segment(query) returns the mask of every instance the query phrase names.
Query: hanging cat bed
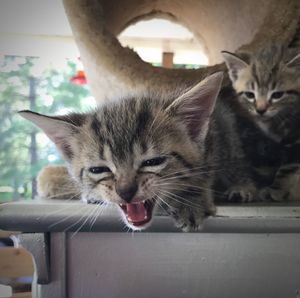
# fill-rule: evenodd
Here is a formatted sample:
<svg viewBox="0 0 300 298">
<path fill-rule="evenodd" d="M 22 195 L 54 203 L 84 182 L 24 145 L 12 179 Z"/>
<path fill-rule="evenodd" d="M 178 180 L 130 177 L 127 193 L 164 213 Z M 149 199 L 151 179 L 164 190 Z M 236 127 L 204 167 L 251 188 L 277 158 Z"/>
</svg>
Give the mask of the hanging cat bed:
<svg viewBox="0 0 300 298">
<path fill-rule="evenodd" d="M 251 51 L 271 41 L 288 45 L 298 42 L 299 35 L 300 0 L 291 0 L 287 1 L 275 0 L 233 1 L 229 0 L 221 1 L 216 0 L 208 1 L 193 0 L 189 1 L 173 0 L 146 0 L 142 1 L 136 0 L 64 0 L 65 9 L 75 37 L 93 94 L 98 101 L 129 95 L 138 95 L 153 92 L 165 95 L 172 93 L 177 89 L 194 84 L 210 74 L 219 70 L 225 70 L 224 64 L 217 64 L 203 69 L 191 70 L 157 68 L 141 60 L 139 56 L 132 50 L 126 47 L 122 47 L 117 39 L 117 35 L 128 26 L 146 18 L 161 17 L 167 18 L 184 25 L 199 39 L 204 43 L 211 64 L 222 62 L 220 51 L 224 50 L 235 51 L 245 44 L 244 49 Z"/>
</svg>

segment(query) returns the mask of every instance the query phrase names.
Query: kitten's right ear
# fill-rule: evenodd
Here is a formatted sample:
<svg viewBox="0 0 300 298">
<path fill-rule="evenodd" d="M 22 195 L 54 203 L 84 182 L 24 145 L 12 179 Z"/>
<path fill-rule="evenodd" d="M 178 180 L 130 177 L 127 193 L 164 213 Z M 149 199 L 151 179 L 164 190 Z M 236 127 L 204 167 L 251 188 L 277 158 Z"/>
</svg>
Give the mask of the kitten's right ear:
<svg viewBox="0 0 300 298">
<path fill-rule="evenodd" d="M 193 140 L 201 139 L 205 138 L 208 128 L 209 119 L 214 109 L 215 103 L 221 87 L 223 76 L 223 72 L 218 72 L 211 75 L 202 81 L 185 93 L 175 100 L 166 110 L 169 111 L 176 115 L 186 126 L 188 130 L 189 134 Z"/>
<path fill-rule="evenodd" d="M 220 52 L 222 53 L 224 60 L 228 69 L 230 78 L 232 81 L 233 83 L 237 79 L 239 71 L 240 71 L 248 67 L 249 66 L 246 62 L 236 55 L 232 53 L 225 51 Z"/>
<path fill-rule="evenodd" d="M 37 126 L 43 130 L 49 138 L 51 140 L 52 140 L 63 155 L 67 160 L 70 160 L 73 154 L 70 141 L 70 137 L 78 131 L 75 123 L 72 119 L 72 115 L 68 116 L 56 117 L 52 117 L 33 112 L 28 110 L 18 112 L 19 115 L 28 120 L 32 122 Z"/>
</svg>

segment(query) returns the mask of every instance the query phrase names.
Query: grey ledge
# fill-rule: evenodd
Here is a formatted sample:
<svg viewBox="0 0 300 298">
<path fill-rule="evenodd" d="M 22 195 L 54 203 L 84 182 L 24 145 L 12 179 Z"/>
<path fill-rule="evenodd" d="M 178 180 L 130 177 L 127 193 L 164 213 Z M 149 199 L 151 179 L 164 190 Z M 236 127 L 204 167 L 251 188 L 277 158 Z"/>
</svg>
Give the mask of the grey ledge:
<svg viewBox="0 0 300 298">
<path fill-rule="evenodd" d="M 88 205 L 78 202 L 59 202 L 38 201 L 34 202 L 24 202 L 8 203 L 0 205 L 0 229 L 7 230 L 25 232 L 72 232 L 76 231 L 85 232 L 124 232 L 128 231 L 121 219 L 121 217 L 118 207 L 110 207 L 104 208 L 93 224 L 93 218 L 92 213 L 96 213 L 95 209 L 99 205 Z M 217 216 L 206 219 L 204 223 L 202 233 L 300 233 L 300 204 L 288 205 L 246 205 L 224 206 L 218 206 Z M 181 232 L 174 225 L 173 220 L 168 216 L 162 215 L 160 216 L 155 216 L 151 225 L 146 231 L 149 232 Z"/>
</svg>

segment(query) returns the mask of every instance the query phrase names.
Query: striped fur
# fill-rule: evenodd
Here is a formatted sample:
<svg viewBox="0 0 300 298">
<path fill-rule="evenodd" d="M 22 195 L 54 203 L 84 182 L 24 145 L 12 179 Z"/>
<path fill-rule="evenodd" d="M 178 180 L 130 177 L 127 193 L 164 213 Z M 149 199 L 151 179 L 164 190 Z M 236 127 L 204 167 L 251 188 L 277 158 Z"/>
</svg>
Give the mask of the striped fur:
<svg viewBox="0 0 300 298">
<path fill-rule="evenodd" d="M 177 226 L 186 231 L 199 229 L 205 216 L 214 214 L 215 210 L 212 197 L 206 193 L 210 182 L 203 168 L 204 160 L 204 142 L 208 129 L 208 124 L 221 83 L 222 75 L 219 73 L 208 78 L 178 98 L 171 98 L 165 99 L 157 97 L 129 98 L 108 103 L 101 106 L 94 112 L 86 114 L 72 114 L 61 117 L 50 117 L 24 110 L 21 115 L 30 120 L 43 129 L 50 139 L 54 141 L 68 163 L 69 173 L 80 189 L 82 198 L 85 202 L 92 203 L 103 201 L 116 204 L 139 203 L 143 201 L 154 201 L 164 209 L 175 219 Z M 127 220 L 124 216 L 126 224 L 133 229 L 138 229 Z"/>
<path fill-rule="evenodd" d="M 297 199 L 290 192 L 291 186 L 290 179 L 294 180 L 300 180 L 293 176 L 299 176 L 300 170 L 298 144 L 300 141 L 300 133 L 299 133 L 300 121 L 300 49 L 286 49 L 281 46 L 271 45 L 250 55 L 241 53 L 237 55 L 228 52 L 224 52 L 224 58 L 227 65 L 232 82 L 240 102 L 248 111 L 251 116 L 258 125 L 266 134 L 283 147 L 283 153 L 280 158 L 281 167 L 277 171 L 272 185 L 262 190 L 259 195 L 264 200 L 269 199 L 277 201 L 282 199 L 289 198 L 293 200 Z"/>
</svg>

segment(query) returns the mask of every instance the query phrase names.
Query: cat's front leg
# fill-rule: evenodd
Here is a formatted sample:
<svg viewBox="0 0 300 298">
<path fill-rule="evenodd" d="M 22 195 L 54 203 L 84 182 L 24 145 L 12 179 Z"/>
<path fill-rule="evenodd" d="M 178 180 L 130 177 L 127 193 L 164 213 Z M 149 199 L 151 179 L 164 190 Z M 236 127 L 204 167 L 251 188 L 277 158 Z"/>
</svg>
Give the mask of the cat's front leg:
<svg viewBox="0 0 300 298">
<path fill-rule="evenodd" d="M 257 199 L 256 195 L 257 193 L 257 189 L 254 183 L 250 182 L 246 182 L 248 183 L 242 183 L 235 185 L 231 186 L 226 192 L 225 195 L 227 199 L 227 201 L 232 202 L 241 202 L 243 203 L 256 201 Z"/>
<path fill-rule="evenodd" d="M 187 232 L 197 231 L 202 229 L 202 226 L 205 215 L 203 211 L 198 211 L 188 207 L 182 207 L 184 208 L 170 209 L 169 211 L 171 216 L 175 221 L 175 226 L 181 229 L 182 231 Z"/>
<path fill-rule="evenodd" d="M 271 186 L 266 187 L 261 190 L 258 195 L 261 201 L 271 201 L 278 202 L 283 201 L 288 199 L 290 194 L 290 189 L 293 183 L 293 179 L 299 175 L 300 167 L 298 163 L 288 163 L 280 167 L 276 173 L 274 180 Z"/>
<path fill-rule="evenodd" d="M 266 187 L 259 191 L 258 198 L 259 196 L 260 201 L 265 202 L 273 201 L 276 202 L 284 201 L 289 196 L 289 192 L 285 190 L 281 189 L 277 189 L 272 186 L 270 187 Z"/>
<path fill-rule="evenodd" d="M 205 218 L 209 216 L 213 216 L 216 214 L 216 210 L 215 206 L 212 204 L 207 208 L 183 206 L 173 207 L 169 205 L 168 207 L 168 211 L 170 215 L 175 221 L 175 226 L 181 229 L 182 231 L 187 232 L 191 232 L 198 231 L 202 230 L 203 222 Z"/>
<path fill-rule="evenodd" d="M 68 172 L 67 168 L 64 166 L 48 166 L 43 168 L 39 174 L 37 178 L 38 194 L 40 198 L 45 199 L 69 200 L 73 199 L 75 200 L 79 200 L 81 195 L 80 191 L 75 182 L 71 177 Z"/>
</svg>

